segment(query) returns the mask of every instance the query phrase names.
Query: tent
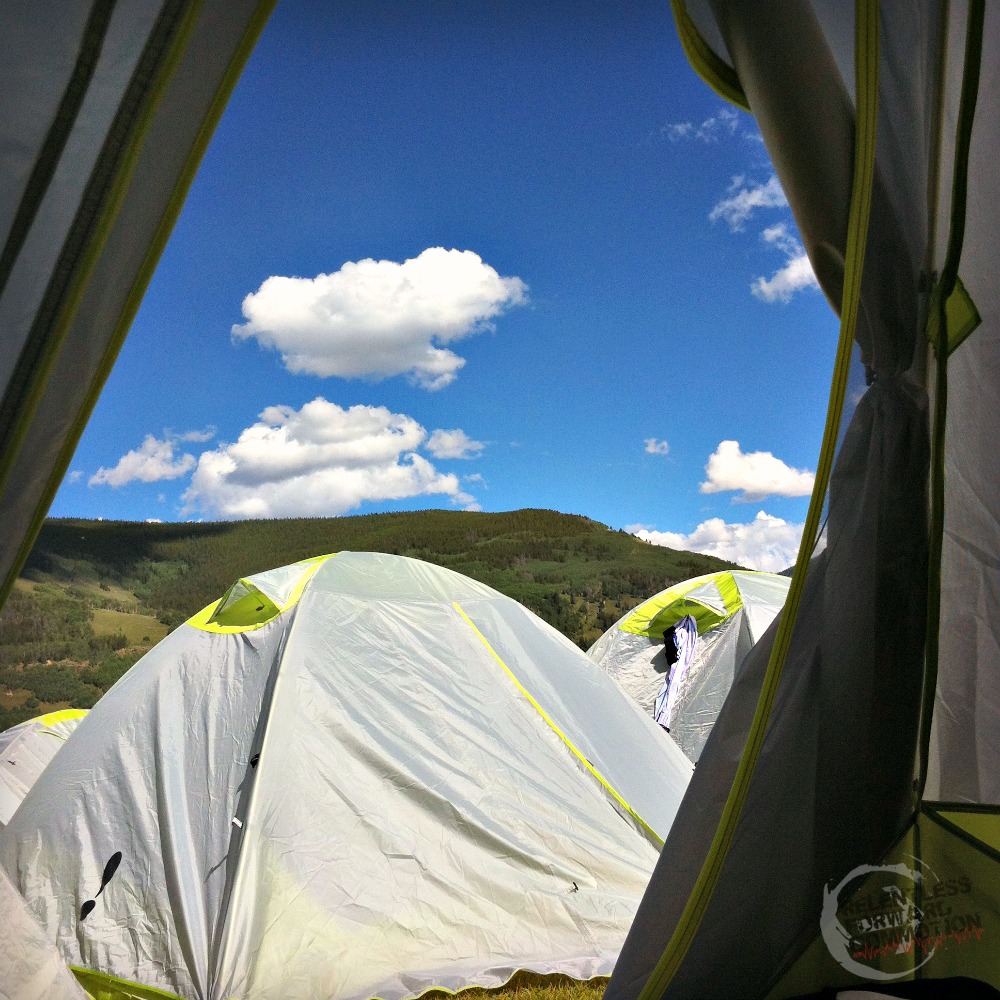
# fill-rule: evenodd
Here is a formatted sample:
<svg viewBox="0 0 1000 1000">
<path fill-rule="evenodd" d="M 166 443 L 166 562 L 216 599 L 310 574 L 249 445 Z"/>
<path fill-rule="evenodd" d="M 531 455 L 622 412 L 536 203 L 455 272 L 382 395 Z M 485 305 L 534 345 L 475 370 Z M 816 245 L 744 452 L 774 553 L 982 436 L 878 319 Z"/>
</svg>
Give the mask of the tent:
<svg viewBox="0 0 1000 1000">
<path fill-rule="evenodd" d="M 779 4 L 674 1 L 675 21 L 692 64 L 717 91 L 755 115 L 820 284 L 842 323 L 817 478 L 793 580 L 779 623 L 747 657 L 702 754 L 607 991 L 607 1000 L 746 997 L 776 999 L 862 985 L 971 997 L 971 983 L 946 985 L 955 976 L 1000 989 L 1000 474 L 994 447 L 1000 408 L 999 226 L 996 193 L 1000 188 L 1000 5 L 976 2 L 892 4 L 792 0 Z"/>
<path fill-rule="evenodd" d="M 787 595 L 790 579 L 781 575 L 743 571 L 723 571 L 681 582 L 659 593 L 631 610 L 597 640 L 586 654 L 647 712 L 655 717 L 657 699 L 669 678 L 670 710 L 660 721 L 692 762 L 696 762 L 732 684 L 736 668 L 779 613 Z M 694 619 L 698 635 L 691 660 L 682 672 L 669 664 L 664 636 L 688 615 Z"/>
<path fill-rule="evenodd" d="M 0 831 L 10 819 L 31 787 L 68 737 L 87 713 L 80 709 L 66 709 L 53 712 L 22 723 L 0 733 Z"/>
<path fill-rule="evenodd" d="M 785 997 L 830 986 L 941 980 L 960 973 L 1000 987 L 1000 765 L 1000 470 L 993 454 L 1000 403 L 997 192 L 1000 180 L 1000 8 L 979 0 L 916 0 L 911 4 L 796 0 L 764 5 L 745 0 L 672 0 L 678 32 L 694 66 L 719 93 L 755 115 L 820 284 L 841 319 L 824 439 L 795 574 L 779 624 L 748 656 L 702 754 L 608 989 L 609 1000 L 691 997 Z M 0 104 L 0 483 L 2 598 L 22 565 L 139 301 L 230 88 L 270 6 L 235 0 L 115 0 L 55 5 L 27 0 L 3 8 Z"/>
<path fill-rule="evenodd" d="M 31 915 L 24 901 L 4 870 L 0 867 L 0 911 L 3 915 L 2 933 L 0 933 L 0 1000 L 83 1000 L 86 996 L 59 955 L 53 943 L 44 934 Z"/>
<path fill-rule="evenodd" d="M 519 969 L 585 979 L 609 974 L 693 768 L 647 716 L 567 639 L 511 599 L 447 569 L 398 556 L 344 552 L 248 577 L 152 649 L 99 701 L 32 788 L 0 837 L 0 860 L 47 936 L 92 994 L 219 998 L 404 999 L 434 988 L 500 985 Z"/>
</svg>

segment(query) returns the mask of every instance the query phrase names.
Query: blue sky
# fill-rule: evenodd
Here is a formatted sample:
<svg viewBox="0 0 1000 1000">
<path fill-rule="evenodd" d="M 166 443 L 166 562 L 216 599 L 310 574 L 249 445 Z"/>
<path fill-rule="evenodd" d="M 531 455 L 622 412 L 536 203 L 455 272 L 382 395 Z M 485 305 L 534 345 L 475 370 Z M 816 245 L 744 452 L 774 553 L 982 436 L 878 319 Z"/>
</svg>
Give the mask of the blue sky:
<svg viewBox="0 0 1000 1000">
<path fill-rule="evenodd" d="M 724 105 L 689 69 L 664 5 L 493 3 L 308 4 L 282 0 L 230 101 L 135 323 L 51 511 L 53 516 L 175 520 L 360 513 L 428 508 L 506 510 L 529 506 L 578 513 L 663 543 L 712 552 L 764 569 L 792 563 L 818 452 L 837 325 L 803 258 L 791 217 L 751 118 Z"/>
</svg>

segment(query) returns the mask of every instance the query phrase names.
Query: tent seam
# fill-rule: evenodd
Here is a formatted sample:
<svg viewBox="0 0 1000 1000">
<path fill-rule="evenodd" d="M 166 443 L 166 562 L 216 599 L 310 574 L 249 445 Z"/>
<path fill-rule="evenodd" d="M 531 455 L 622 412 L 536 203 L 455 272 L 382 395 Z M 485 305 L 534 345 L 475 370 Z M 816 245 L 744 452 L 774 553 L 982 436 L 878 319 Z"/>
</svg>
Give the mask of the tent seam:
<svg viewBox="0 0 1000 1000">
<path fill-rule="evenodd" d="M 664 841 L 628 803 L 603 775 L 575 745 L 520 681 L 457 602 L 452 602 L 455 609 L 470 627 L 491 656 L 501 667 L 519 690 L 543 719 L 575 756 L 598 781 L 605 790 L 639 827 L 641 832 L 649 839 L 658 850 L 662 848 Z"/>
</svg>

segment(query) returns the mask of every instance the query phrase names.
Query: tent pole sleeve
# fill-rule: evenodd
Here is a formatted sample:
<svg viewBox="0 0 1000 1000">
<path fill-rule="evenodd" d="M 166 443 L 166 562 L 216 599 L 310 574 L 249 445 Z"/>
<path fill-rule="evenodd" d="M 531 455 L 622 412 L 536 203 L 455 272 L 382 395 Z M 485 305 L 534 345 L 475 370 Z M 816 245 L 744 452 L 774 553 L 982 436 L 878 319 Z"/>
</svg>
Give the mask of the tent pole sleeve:
<svg viewBox="0 0 1000 1000">
<path fill-rule="evenodd" d="M 792 581 L 746 743 L 720 821 L 698 879 L 664 951 L 639 996 L 639 1000 L 660 1000 L 679 968 L 698 931 L 727 856 L 765 738 L 768 721 L 792 636 L 809 563 L 815 546 L 835 454 L 851 362 L 858 311 L 874 175 L 878 96 L 879 16 L 877 0 L 856 0 L 855 62 L 857 102 L 854 159 L 840 333 L 824 433 L 813 492 Z"/>
</svg>

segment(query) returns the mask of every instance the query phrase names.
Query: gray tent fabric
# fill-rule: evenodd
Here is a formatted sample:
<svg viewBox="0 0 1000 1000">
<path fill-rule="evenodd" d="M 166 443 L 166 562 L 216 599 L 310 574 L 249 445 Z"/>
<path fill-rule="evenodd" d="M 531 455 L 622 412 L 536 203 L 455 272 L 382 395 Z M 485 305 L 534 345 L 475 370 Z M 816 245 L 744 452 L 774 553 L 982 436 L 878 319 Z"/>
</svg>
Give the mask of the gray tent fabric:
<svg viewBox="0 0 1000 1000">
<path fill-rule="evenodd" d="M 693 769 L 657 726 L 569 641 L 511 599 L 448 570 L 388 554 L 342 553 L 242 580 L 244 590 L 263 593 L 278 612 L 266 621 L 233 622 L 233 601 L 211 606 L 154 648 L 105 695 L 35 784 L 0 837 L 0 864 L 15 881 L 43 931 L 87 986 L 116 978 L 182 996 L 254 999 L 276 997 L 403 1000 L 433 988 L 500 985 L 519 969 L 585 978 L 609 974 Z M 96 895 L 104 869 L 119 851 L 121 860 L 103 893 Z"/>
<path fill-rule="evenodd" d="M 25 796 L 46 767 L 86 714 L 85 710 L 68 709 L 27 721 L 0 733 L 0 830 L 9 821 Z"/>
<path fill-rule="evenodd" d="M 947 50 L 949 68 L 961 63 L 965 27 L 944 37 L 938 5 L 929 2 L 905 10 L 882 4 L 875 176 L 856 339 L 868 382 L 844 430 L 829 489 L 825 551 L 813 557 L 762 747 L 725 852 L 712 858 L 719 876 L 696 925 L 684 915 L 720 824 L 757 709 L 777 627 L 749 654 L 701 757 L 607 992 L 609 1000 L 733 996 L 780 998 L 862 980 L 825 950 L 808 951 L 820 937 L 824 894 L 862 864 L 879 865 L 913 823 L 928 600 L 928 510 L 930 445 L 924 332 L 933 255 L 928 209 L 940 181 L 936 175 L 938 57 Z M 800 2 L 771 6 L 722 0 L 690 7 L 699 24 L 712 17 L 720 57 L 735 69 L 788 196 L 818 277 L 832 303 L 841 304 L 853 144 L 853 41 L 841 4 Z M 967 690 L 956 698 L 986 735 L 997 724 L 996 700 L 990 704 L 996 658 L 969 654 L 954 663 L 942 655 L 937 700 L 948 677 Z M 666 985 L 648 986 L 677 929 L 690 936 Z M 964 550 L 976 566 L 973 578 L 985 581 L 996 562 L 952 535 L 949 521 L 944 532 L 953 560 Z M 994 752 L 966 729 L 962 742 L 978 763 L 958 768 L 974 781 Z M 951 586 L 956 613 L 987 616 L 981 600 L 956 578 Z M 958 445 L 953 489 L 966 493 L 964 445 Z M 981 169 L 992 178 L 997 157 L 993 143 Z M 975 631 L 948 640 L 946 610 L 941 641 L 969 642 Z M 954 159 L 944 130 L 940 163 Z M 969 960 L 982 969 L 985 953 L 971 946 Z M 987 352 L 992 341 L 978 332 L 972 338 Z M 949 956 L 925 968 L 954 969 Z M 946 732 L 941 721 L 936 728 L 939 754 Z M 872 979 L 883 975 L 876 956 L 870 966 Z M 985 535 L 995 544 L 993 515 Z M 797 979 L 802 958 L 811 965 Z"/>
<path fill-rule="evenodd" d="M 611 676 L 641 707 L 656 719 L 658 702 L 668 680 L 674 687 L 669 722 L 660 722 L 669 728 L 671 737 L 693 763 L 697 763 L 729 692 L 740 664 L 780 611 L 787 596 L 790 578 L 774 574 L 734 570 L 694 578 L 677 584 L 657 594 L 630 611 L 600 637 L 588 651 L 588 657 Z M 697 637 L 690 666 L 678 674 L 666 661 L 661 620 L 674 622 L 689 609 L 701 609 L 704 624 Z M 719 585 L 726 589 L 730 603 L 728 607 Z"/>
<path fill-rule="evenodd" d="M 6 594 L 33 541 L 131 321 L 228 94 L 274 3 L 267 0 L 100 0 L 55 4 L 39 0 L 14 0 L 0 7 L 0 252 L 0 493 L 5 529 L 0 539 L 0 597 Z"/>
<path fill-rule="evenodd" d="M 0 867 L 0 912 L 3 916 L 3 922 L 0 926 L 0 1000 L 84 1000 L 85 995 L 54 946 L 34 920 L 6 872 Z"/>
</svg>

